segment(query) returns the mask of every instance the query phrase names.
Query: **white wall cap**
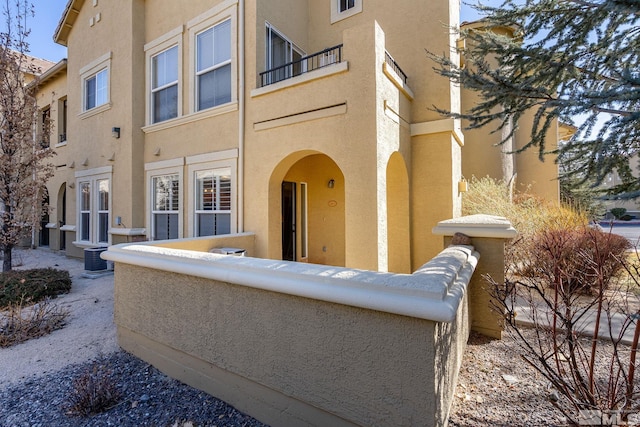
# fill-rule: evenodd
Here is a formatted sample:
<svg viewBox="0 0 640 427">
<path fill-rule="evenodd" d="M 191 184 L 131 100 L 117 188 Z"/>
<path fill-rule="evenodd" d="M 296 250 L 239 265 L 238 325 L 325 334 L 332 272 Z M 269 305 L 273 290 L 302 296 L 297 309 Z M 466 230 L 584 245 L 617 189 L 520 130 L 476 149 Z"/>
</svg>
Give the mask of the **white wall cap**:
<svg viewBox="0 0 640 427">
<path fill-rule="evenodd" d="M 517 231 L 507 219 L 503 217 L 483 214 L 477 214 L 458 218 L 441 221 L 432 229 L 432 233 L 436 235 L 451 236 L 458 232 L 462 233 L 470 237 L 477 237 L 494 238 L 511 239 L 517 236 Z"/>
<path fill-rule="evenodd" d="M 440 322 L 453 322 L 480 255 L 469 246 L 450 246 L 413 274 L 403 274 L 385 273 L 330 266 L 200 252 L 157 247 L 150 242 L 123 244 L 112 246 L 100 256 L 106 260 L 203 278 L 302 297 Z"/>
</svg>

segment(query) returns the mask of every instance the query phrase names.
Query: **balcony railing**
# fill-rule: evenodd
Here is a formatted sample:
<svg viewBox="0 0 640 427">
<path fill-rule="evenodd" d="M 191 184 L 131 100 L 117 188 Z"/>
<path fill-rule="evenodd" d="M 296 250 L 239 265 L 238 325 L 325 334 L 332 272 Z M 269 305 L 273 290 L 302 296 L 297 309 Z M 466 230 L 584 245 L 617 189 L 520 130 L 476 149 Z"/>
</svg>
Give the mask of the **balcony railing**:
<svg viewBox="0 0 640 427">
<path fill-rule="evenodd" d="M 404 84 L 407 84 L 407 76 L 400 67 L 390 54 L 387 52 L 385 52 L 385 60 L 388 66 L 390 66 L 395 72 L 403 81 Z"/>
<path fill-rule="evenodd" d="M 260 87 L 262 87 L 306 73 L 323 67 L 342 62 L 342 44 L 328 48 L 322 51 L 304 57 L 300 59 L 260 73 Z"/>
</svg>

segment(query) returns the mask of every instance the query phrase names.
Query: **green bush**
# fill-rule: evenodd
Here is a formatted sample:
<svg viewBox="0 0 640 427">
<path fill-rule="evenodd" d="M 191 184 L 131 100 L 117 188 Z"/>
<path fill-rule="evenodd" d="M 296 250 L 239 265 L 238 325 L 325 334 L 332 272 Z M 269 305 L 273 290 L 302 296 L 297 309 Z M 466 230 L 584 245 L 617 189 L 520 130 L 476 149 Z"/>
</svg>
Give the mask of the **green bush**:
<svg viewBox="0 0 640 427">
<path fill-rule="evenodd" d="M 626 208 L 622 208 L 621 207 L 617 208 L 613 208 L 610 210 L 615 219 L 621 219 L 626 213 Z"/>
<path fill-rule="evenodd" d="M 71 279 L 68 271 L 54 269 L 52 268 L 43 268 L 45 269 L 16 270 L 0 273 L 0 309 L 14 304 L 25 303 L 36 303 L 46 298 L 53 298 L 61 294 L 68 293 L 71 288 Z"/>
</svg>

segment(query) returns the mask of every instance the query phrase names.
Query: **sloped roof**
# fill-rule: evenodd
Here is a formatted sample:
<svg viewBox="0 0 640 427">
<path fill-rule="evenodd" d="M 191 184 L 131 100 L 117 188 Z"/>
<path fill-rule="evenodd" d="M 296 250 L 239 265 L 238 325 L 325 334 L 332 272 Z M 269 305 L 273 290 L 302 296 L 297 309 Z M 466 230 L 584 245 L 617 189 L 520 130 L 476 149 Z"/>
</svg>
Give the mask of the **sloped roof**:
<svg viewBox="0 0 640 427">
<path fill-rule="evenodd" d="M 25 58 L 26 62 L 23 67 L 22 72 L 30 72 L 35 69 L 39 71 L 34 74 L 41 75 L 54 66 L 57 63 L 44 59 L 35 57 L 25 54 Z"/>
<path fill-rule="evenodd" d="M 84 3 L 84 0 L 68 0 L 66 7 L 53 36 L 53 40 L 60 45 L 67 46 L 68 38 L 70 32 L 77 18 Z"/>
</svg>

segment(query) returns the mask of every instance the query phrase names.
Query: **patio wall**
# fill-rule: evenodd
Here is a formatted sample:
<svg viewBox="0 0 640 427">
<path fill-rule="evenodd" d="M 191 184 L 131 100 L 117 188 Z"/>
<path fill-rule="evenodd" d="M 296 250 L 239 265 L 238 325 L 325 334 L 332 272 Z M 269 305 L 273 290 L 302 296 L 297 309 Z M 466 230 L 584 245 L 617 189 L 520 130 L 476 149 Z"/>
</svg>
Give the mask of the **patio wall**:
<svg viewBox="0 0 640 427">
<path fill-rule="evenodd" d="M 375 426 L 398 425 L 446 425 L 453 392 L 470 327 L 468 287 L 478 278 L 473 275 L 479 256 L 472 246 L 451 245 L 413 274 L 390 274 L 336 267 L 214 254 L 156 246 L 152 243 L 113 245 L 102 257 L 115 262 L 115 320 L 121 347 L 152 364 L 171 376 L 224 400 L 261 421 L 273 425 L 358 425 Z"/>
</svg>

